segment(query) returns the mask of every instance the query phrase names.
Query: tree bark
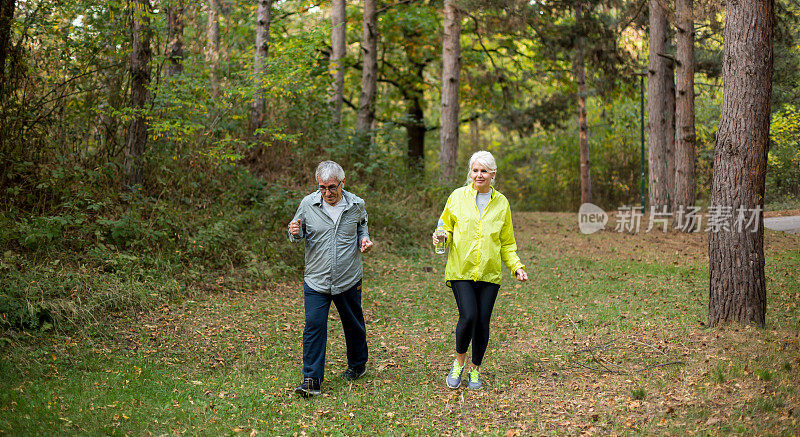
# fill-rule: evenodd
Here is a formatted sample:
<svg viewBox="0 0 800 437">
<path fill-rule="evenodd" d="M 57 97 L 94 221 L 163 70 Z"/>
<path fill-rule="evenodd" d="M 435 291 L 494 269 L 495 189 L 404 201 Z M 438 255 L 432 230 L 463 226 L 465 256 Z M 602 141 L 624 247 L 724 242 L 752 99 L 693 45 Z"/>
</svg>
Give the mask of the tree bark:
<svg viewBox="0 0 800 437">
<path fill-rule="evenodd" d="M 6 95 L 5 83 L 6 83 L 5 67 L 7 58 L 11 48 L 11 26 L 13 22 L 15 9 L 16 0 L 0 0 L 0 100 Z"/>
<path fill-rule="evenodd" d="M 648 60 L 648 121 L 649 133 L 648 142 L 649 148 L 648 163 L 649 169 L 648 188 L 650 205 L 660 211 L 665 207 L 669 209 L 666 145 L 666 91 L 665 87 L 666 65 L 665 59 L 660 55 L 666 54 L 667 23 L 666 12 L 661 6 L 659 0 L 649 0 L 649 9 L 650 41 Z"/>
<path fill-rule="evenodd" d="M 126 90 L 123 89 L 124 75 L 120 68 L 109 68 L 101 73 L 105 99 L 98 107 L 100 115 L 100 126 L 102 150 L 105 155 L 108 159 L 118 154 L 122 149 L 120 145 L 125 140 L 120 138 L 120 129 L 124 127 L 117 116 L 113 114 L 126 105 Z M 107 65 L 114 65 L 117 59 L 110 55 L 107 60 Z M 113 47 L 109 47 L 107 52 L 111 53 L 115 51 Z"/>
<path fill-rule="evenodd" d="M 269 40 L 271 21 L 271 10 L 272 0 L 259 0 L 258 7 L 255 46 L 254 62 L 253 66 L 254 72 L 254 79 L 257 83 L 257 90 L 254 95 L 253 101 L 251 105 L 250 120 L 250 131 L 252 135 L 262 124 L 265 105 L 263 83 L 263 78 L 266 73 L 266 61 L 268 57 Z"/>
<path fill-rule="evenodd" d="M 357 129 L 362 133 L 367 134 L 371 131 L 371 127 L 375 116 L 375 94 L 377 86 L 377 51 L 378 35 L 376 5 L 376 0 L 364 0 L 363 24 L 362 39 L 362 67 L 361 90 L 359 97 L 359 106 L 357 118 Z"/>
<path fill-rule="evenodd" d="M 676 0 L 677 53 L 676 51 L 677 67 L 676 113 L 676 136 L 675 171 L 674 175 L 675 185 L 674 205 L 676 210 L 682 207 L 694 206 L 695 200 L 695 137 L 694 114 L 694 50 L 693 5 L 693 0 Z M 693 227 L 683 227 L 684 232 L 690 231 Z"/>
<path fill-rule="evenodd" d="M 166 57 L 167 55 L 166 75 L 171 77 L 182 74 L 183 70 L 183 58 L 184 54 L 183 47 L 184 20 L 183 16 L 184 12 L 184 7 L 183 0 L 173 0 L 167 7 L 168 43 Z"/>
<path fill-rule="evenodd" d="M 585 61 L 584 49 L 585 43 L 585 39 L 583 35 L 583 30 L 581 29 L 576 41 L 575 54 L 573 61 L 573 69 L 574 79 L 577 85 L 579 138 L 580 160 L 581 196 L 581 203 L 587 203 L 592 201 L 588 135 L 588 130 L 586 104 Z M 576 21 L 580 27 L 583 21 L 582 13 L 583 14 L 581 1 L 576 1 L 575 6 Z"/>
<path fill-rule="evenodd" d="M 443 60 L 443 69 L 440 126 L 440 182 L 449 183 L 454 179 L 457 156 L 459 127 L 459 90 L 461 53 L 460 43 L 461 27 L 460 12 L 457 7 L 454 0 L 444 0 L 444 28 L 442 56 Z"/>
<path fill-rule="evenodd" d="M 330 59 L 330 68 L 333 79 L 330 102 L 332 109 L 332 120 L 334 124 L 338 125 L 341 121 L 343 97 L 344 75 L 344 67 L 342 59 L 346 56 L 346 5 L 345 0 L 333 0 L 331 17 L 332 27 L 332 33 L 331 37 L 332 51 Z"/>
<path fill-rule="evenodd" d="M 210 74 L 209 75 L 213 97 L 219 96 L 220 91 L 218 73 L 220 61 L 220 45 L 219 22 L 220 0 L 208 0 L 207 11 L 207 17 L 206 36 L 207 40 L 205 50 L 205 59 L 208 64 Z"/>
<path fill-rule="evenodd" d="M 143 184 L 143 165 L 142 158 L 145 151 L 148 137 L 148 126 L 145 112 L 150 98 L 149 86 L 150 82 L 151 38 L 152 31 L 149 16 L 151 8 L 149 0 L 136 0 L 132 2 L 133 10 L 133 28 L 131 58 L 131 107 L 135 112 L 129 128 L 128 140 L 126 144 L 125 167 L 128 185 L 131 186 Z"/>
<path fill-rule="evenodd" d="M 723 103 L 715 150 L 711 199 L 712 207 L 730 207 L 735 218 L 740 208 L 751 211 L 758 208 L 758 220 L 755 232 L 732 228 L 709 233 L 709 325 L 714 326 L 731 321 L 747 324 L 765 325 L 766 301 L 763 242 L 763 211 L 767 157 L 769 143 L 771 85 L 773 70 L 773 42 L 774 0 L 728 1 L 723 41 Z"/>
<path fill-rule="evenodd" d="M 667 59 L 665 65 L 665 148 L 664 156 L 666 166 L 667 184 L 667 197 L 670 202 L 670 209 L 674 204 L 675 183 L 674 177 L 675 171 L 675 156 L 676 102 L 676 94 L 675 71 L 676 62 Z M 669 49 L 673 47 L 669 37 L 667 45 Z"/>
<path fill-rule="evenodd" d="M 479 120 L 478 118 L 474 118 L 469 122 L 470 131 L 471 145 L 472 149 L 477 151 L 482 149 L 481 144 L 481 138 Z"/>
</svg>

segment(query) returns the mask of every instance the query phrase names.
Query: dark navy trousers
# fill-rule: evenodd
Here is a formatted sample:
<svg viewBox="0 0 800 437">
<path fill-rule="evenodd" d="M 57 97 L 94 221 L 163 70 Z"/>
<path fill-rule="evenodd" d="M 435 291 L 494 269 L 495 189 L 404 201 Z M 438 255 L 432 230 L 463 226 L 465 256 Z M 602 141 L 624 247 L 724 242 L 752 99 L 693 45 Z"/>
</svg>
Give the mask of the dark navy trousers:
<svg viewBox="0 0 800 437">
<path fill-rule="evenodd" d="M 366 330 L 361 301 L 362 288 L 360 280 L 354 287 L 342 293 L 335 295 L 322 293 L 312 290 L 304 281 L 303 285 L 305 316 L 305 325 L 303 335 L 303 373 L 304 377 L 324 379 L 324 371 L 327 337 L 327 322 L 331 301 L 335 305 L 340 316 L 343 328 L 346 344 L 348 367 L 358 367 L 367 363 L 368 353 L 366 338 Z"/>
</svg>

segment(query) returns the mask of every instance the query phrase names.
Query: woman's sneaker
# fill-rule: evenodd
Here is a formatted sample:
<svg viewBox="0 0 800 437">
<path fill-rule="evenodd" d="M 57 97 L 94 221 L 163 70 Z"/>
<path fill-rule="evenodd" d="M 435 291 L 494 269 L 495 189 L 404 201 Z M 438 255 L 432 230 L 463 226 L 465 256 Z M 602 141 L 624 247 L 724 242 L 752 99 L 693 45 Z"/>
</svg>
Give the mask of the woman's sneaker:
<svg viewBox="0 0 800 437">
<path fill-rule="evenodd" d="M 480 376 L 480 372 L 476 369 L 472 369 L 468 374 L 468 388 L 470 389 L 477 390 L 481 389 L 483 385 Z"/>
<path fill-rule="evenodd" d="M 459 365 L 457 360 L 454 360 L 452 367 L 446 378 L 446 383 L 449 388 L 455 389 L 460 386 L 463 373 L 465 366 Z"/>
</svg>

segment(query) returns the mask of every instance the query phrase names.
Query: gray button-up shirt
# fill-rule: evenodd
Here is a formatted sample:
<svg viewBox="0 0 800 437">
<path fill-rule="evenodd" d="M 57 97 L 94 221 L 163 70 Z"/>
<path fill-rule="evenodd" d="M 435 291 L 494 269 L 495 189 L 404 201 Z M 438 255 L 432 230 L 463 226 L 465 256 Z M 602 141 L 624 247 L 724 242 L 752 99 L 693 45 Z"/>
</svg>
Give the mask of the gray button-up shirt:
<svg viewBox="0 0 800 437">
<path fill-rule="evenodd" d="M 349 290 L 361 280 L 363 272 L 360 248 L 362 238 L 369 237 L 366 212 L 364 200 L 347 191 L 343 191 L 341 202 L 345 202 L 346 207 L 335 224 L 323 208 L 322 194 L 318 191 L 303 197 L 292 221 L 301 220 L 300 233 L 296 237 L 289 233 L 290 241 L 295 242 L 305 238 L 305 268 L 304 279 L 307 285 L 315 291 L 334 295 Z"/>
</svg>

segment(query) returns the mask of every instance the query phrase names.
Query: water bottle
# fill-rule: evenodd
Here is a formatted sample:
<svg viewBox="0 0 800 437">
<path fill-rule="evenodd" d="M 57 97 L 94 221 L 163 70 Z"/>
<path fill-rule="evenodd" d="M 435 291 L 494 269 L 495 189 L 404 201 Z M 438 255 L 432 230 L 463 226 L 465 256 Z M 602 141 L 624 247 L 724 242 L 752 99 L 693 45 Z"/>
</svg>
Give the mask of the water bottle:
<svg viewBox="0 0 800 437">
<path fill-rule="evenodd" d="M 436 230 L 433 234 L 438 238 L 438 242 L 435 246 L 435 253 L 440 254 L 444 254 L 446 250 L 447 240 L 446 242 L 447 237 L 447 233 L 442 227 L 444 222 L 440 219 Z"/>
</svg>

